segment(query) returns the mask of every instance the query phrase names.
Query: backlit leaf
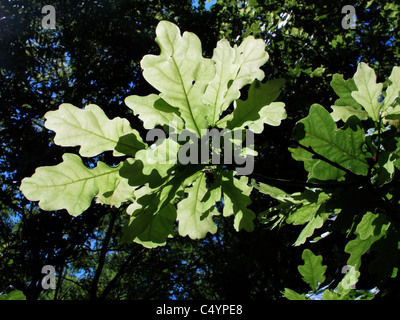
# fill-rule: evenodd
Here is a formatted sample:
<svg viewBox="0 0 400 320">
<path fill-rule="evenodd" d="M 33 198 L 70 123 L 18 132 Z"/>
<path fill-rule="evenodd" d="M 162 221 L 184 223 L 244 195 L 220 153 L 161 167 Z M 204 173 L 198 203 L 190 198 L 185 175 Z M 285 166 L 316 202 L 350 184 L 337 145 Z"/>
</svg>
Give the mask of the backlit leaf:
<svg viewBox="0 0 400 320">
<path fill-rule="evenodd" d="M 158 54 L 145 55 L 141 61 L 144 79 L 160 93 L 144 96 L 132 95 L 125 98 L 125 103 L 142 122 L 144 128 L 149 130 L 146 135 L 146 143 L 142 141 L 139 133 L 130 126 L 128 120 L 120 118 L 108 119 L 104 111 L 97 106 L 92 104 L 80 109 L 70 104 L 62 104 L 58 110 L 46 113 L 45 127 L 55 132 L 55 143 L 65 147 L 78 146 L 80 155 L 84 157 L 94 157 L 111 150 L 114 156 L 130 156 L 116 167 L 110 167 L 96 158 L 97 168 L 87 168 L 77 155 L 65 154 L 62 163 L 56 166 L 39 168 L 32 177 L 22 180 L 21 189 L 28 199 L 39 202 L 39 206 L 45 210 L 67 209 L 70 214 L 77 215 L 87 209 L 95 198 L 98 203 L 119 207 L 126 202 L 131 202 L 126 211 L 130 217 L 123 230 L 123 239 L 127 242 L 136 242 L 148 247 L 164 245 L 167 238 L 173 236 L 176 220 L 180 235 L 196 239 L 205 237 L 207 233 L 215 233 L 217 229 L 212 217 L 218 214 L 217 206 L 222 203 L 224 216 L 232 216 L 235 230 L 253 231 L 255 215 L 248 207 L 251 203 L 250 194 L 252 190 L 246 177 L 234 177 L 245 172 L 241 161 L 235 171 L 226 169 L 225 164 L 232 164 L 228 151 L 233 143 L 235 160 L 237 155 L 247 160 L 256 155 L 252 143 L 247 144 L 254 132 L 261 133 L 265 124 L 276 126 L 287 117 L 283 102 L 275 102 L 284 83 L 284 79 L 270 80 L 263 84 L 264 72 L 261 68 L 269 58 L 264 41 L 251 36 L 244 39 L 241 44 L 231 46 L 227 40 L 219 40 L 211 59 L 204 58 L 200 39 L 191 32 L 181 33 L 176 25 L 167 21 L 160 21 L 156 29 L 156 42 L 160 50 Z M 235 129 L 235 140 L 229 141 L 229 146 L 220 147 L 215 139 L 207 148 L 207 152 L 212 152 L 213 160 L 224 151 L 224 161 L 230 163 L 211 164 L 201 156 L 201 164 L 196 163 L 199 154 L 191 149 L 199 141 L 182 141 L 176 138 L 182 133 L 194 134 L 197 139 L 211 128 L 230 134 L 229 129 Z M 239 99 L 246 84 L 251 86 L 246 99 Z M 246 148 L 239 143 L 246 135 Z M 235 110 L 232 114 L 226 113 L 233 104 Z M 104 158 L 113 162 L 107 153 Z M 210 176 L 214 178 L 213 182 L 207 181 Z M 223 113 L 226 117 L 219 119 Z"/>
<path fill-rule="evenodd" d="M 227 66 L 231 62 L 232 54 L 225 44 L 221 45 L 221 48 L 224 48 L 224 53 L 229 51 L 229 58 L 225 61 L 219 61 L 222 59 L 222 55 L 214 52 L 213 60 L 216 61 L 217 72 L 216 76 L 217 80 L 206 93 L 202 100 L 207 101 L 215 101 L 213 92 L 218 92 L 217 97 L 223 95 L 224 100 L 216 104 L 216 111 L 213 115 L 213 120 L 217 121 L 221 113 L 234 101 L 240 97 L 240 91 L 245 85 L 253 83 L 256 79 L 260 81 L 265 77 L 264 72 L 259 68 L 268 61 L 269 56 L 267 52 L 265 52 L 265 42 L 250 36 L 244 39 L 242 43 L 238 46 L 235 45 L 233 49 L 234 53 L 234 60 L 231 64 L 229 75 L 219 80 L 218 69 L 221 66 Z M 215 84 L 221 89 L 215 90 Z M 210 99 L 207 95 L 212 94 Z M 225 70 L 223 74 L 227 74 Z M 219 91 L 223 89 L 223 93 Z M 215 124 L 211 121 L 211 125 Z"/>
<path fill-rule="evenodd" d="M 203 198 L 207 195 L 207 190 L 205 174 L 203 173 L 196 180 L 191 187 L 186 188 L 186 192 L 188 193 L 188 197 L 178 203 L 178 209 L 179 233 L 182 237 L 187 235 L 192 239 L 204 238 L 209 231 L 212 234 L 217 231 L 217 227 L 213 220 L 213 215 L 218 214 L 215 203 L 220 200 L 220 192 L 219 188 L 212 191 L 211 196 L 211 201 L 207 201 Z"/>
<path fill-rule="evenodd" d="M 119 184 L 123 178 L 119 175 L 119 171 L 121 164 L 117 167 L 109 167 L 104 162 L 99 161 L 96 168 L 90 169 L 83 165 L 81 158 L 73 154 L 65 153 L 63 156 L 63 162 L 55 166 L 41 167 L 37 169 L 32 177 L 23 179 L 21 185 L 20 189 L 29 200 L 34 201 L 39 201 L 39 206 L 44 210 L 51 211 L 65 209 L 72 215 L 79 215 L 89 207 L 94 197 L 106 194 L 110 192 L 114 192 L 116 184 Z M 115 206 L 119 206 L 120 202 L 127 200 L 120 196 L 117 202 L 115 198 L 111 201 Z"/>
<path fill-rule="evenodd" d="M 327 267 L 321 264 L 323 259 L 322 256 L 318 256 L 314 255 L 312 251 L 308 249 L 304 249 L 302 257 L 304 264 L 297 267 L 302 276 L 304 281 L 309 284 L 310 288 L 314 291 L 318 288 L 319 284 L 323 283 L 325 280 L 325 272 Z"/>
<path fill-rule="evenodd" d="M 382 83 L 376 83 L 376 76 L 374 70 L 365 63 L 361 62 L 358 66 L 357 71 L 354 76 L 354 81 L 356 85 L 358 90 L 351 93 L 352 97 L 360 104 L 362 105 L 369 115 L 374 121 L 379 121 L 382 104 L 378 100 L 380 95 L 382 91 L 383 85 Z"/>
<path fill-rule="evenodd" d="M 391 83 L 386 90 L 386 95 L 382 109 L 382 111 L 386 111 L 394 102 L 399 95 L 400 91 L 400 67 L 396 66 L 392 69 L 392 72 L 389 78 L 389 79 Z"/>
<path fill-rule="evenodd" d="M 254 81 L 250 87 L 247 99 L 244 101 L 240 99 L 236 101 L 236 105 L 233 113 L 221 120 L 221 124 L 226 121 L 226 127 L 232 130 L 237 129 L 241 129 L 246 126 L 255 133 L 262 133 L 264 123 L 275 126 L 280 125 L 281 121 L 287 117 L 283 102 L 272 102 L 278 97 L 285 82 L 283 79 L 269 80 L 264 84 Z"/>
<path fill-rule="evenodd" d="M 360 104 L 353 98 L 352 93 L 353 91 L 357 91 L 357 87 L 353 79 L 344 80 L 343 75 L 337 74 L 333 74 L 332 80 L 330 84 L 335 92 L 339 97 L 334 104 L 336 106 L 344 106 L 351 107 L 357 110 L 362 110 L 362 105 Z"/>
<path fill-rule="evenodd" d="M 212 112 L 207 117 L 208 123 L 213 126 L 219 118 L 222 112 L 228 107 L 229 103 L 225 98 L 229 88 L 229 82 L 235 79 L 239 68 L 238 64 L 233 67 L 236 52 L 229 44 L 227 40 L 220 40 L 214 50 L 212 59 L 215 63 L 216 73 L 214 79 L 209 84 L 202 98 L 205 104 L 212 106 Z"/>
<path fill-rule="evenodd" d="M 154 128 L 158 125 L 169 125 L 175 128 L 179 131 L 183 128 L 184 124 L 182 119 L 180 118 L 178 109 L 171 106 L 162 99 L 156 94 L 151 94 L 147 96 L 141 96 L 133 95 L 129 96 L 125 99 L 125 103 L 131 110 L 132 108 L 134 114 L 139 116 L 143 123 L 145 129 L 150 129 Z"/>
<path fill-rule="evenodd" d="M 351 171 L 356 174 L 366 175 L 368 171 L 368 165 L 363 153 L 362 146 L 364 142 L 364 131 L 361 127 L 359 122 L 354 117 L 349 120 L 343 128 L 337 129 L 336 125 L 330 114 L 321 105 L 315 104 L 310 107 L 309 116 L 301 120 L 297 123 L 294 131 L 294 135 L 301 145 L 312 148 L 314 152 L 330 161 L 335 163 L 346 169 Z M 302 150 L 303 160 L 310 161 L 306 170 L 313 174 L 311 176 L 321 180 L 337 179 L 345 174 L 344 171 L 330 164 L 322 159 L 314 159 L 313 155 L 309 152 L 305 153 Z M 330 166 L 330 171 L 325 170 Z"/>
<path fill-rule="evenodd" d="M 316 216 L 312 217 L 305 227 L 301 232 L 293 246 L 298 246 L 304 243 L 308 237 L 312 236 L 313 232 L 314 233 L 315 229 L 321 228 L 324 223 L 328 217 L 330 213 L 321 213 L 323 214 L 314 215 Z"/>
<path fill-rule="evenodd" d="M 249 178 L 242 176 L 239 180 L 233 176 L 233 172 L 229 172 L 223 174 L 221 185 L 223 194 L 224 202 L 223 215 L 226 216 L 234 215 L 234 226 L 237 231 L 243 229 L 247 231 L 253 231 L 254 227 L 253 221 L 255 217 L 255 213 L 246 207 L 251 204 L 251 200 L 249 196 L 252 189 L 247 183 Z"/>
<path fill-rule="evenodd" d="M 348 242 L 345 248 L 345 252 L 349 253 L 350 255 L 347 262 L 348 265 L 353 266 L 358 270 L 361 264 L 361 258 L 364 253 L 369 250 L 373 243 L 377 241 L 382 237 L 385 236 L 386 232 L 389 228 L 390 224 L 383 215 L 374 214 L 368 211 L 363 217 L 359 224 L 358 224 L 355 232 L 357 236 L 356 238 Z"/>
<path fill-rule="evenodd" d="M 137 151 L 144 148 L 145 146 L 137 131 L 131 128 L 129 122 L 125 119 L 117 117 L 111 120 L 106 116 L 103 110 L 96 105 L 92 104 L 86 106 L 85 109 L 80 109 L 70 104 L 65 103 L 60 105 L 59 109 L 55 111 L 50 111 L 45 114 L 45 127 L 56 132 L 54 142 L 59 145 L 64 147 L 73 146 L 80 146 L 80 154 L 85 157 L 90 157 L 95 156 L 105 151 L 113 150 L 115 156 L 128 155 L 134 156 Z M 118 146 L 118 151 L 114 149 Z"/>
<path fill-rule="evenodd" d="M 194 33 L 186 32 L 181 36 L 179 28 L 172 23 L 165 21 L 161 21 L 156 28 L 156 41 L 160 48 L 160 55 L 145 55 L 140 63 L 143 70 L 143 75 L 147 82 L 160 91 L 160 97 L 170 105 L 178 109 L 181 117 L 185 122 L 186 129 L 192 130 L 200 136 L 200 130 L 206 128 L 206 116 L 213 110 L 210 106 L 203 103 L 201 98 L 208 84 L 215 77 L 215 71 L 214 62 L 210 59 L 203 58 L 201 44 L 199 39 Z"/>
<path fill-rule="evenodd" d="M 337 106 L 335 105 L 330 107 L 334 110 L 331 114 L 331 115 L 335 122 L 341 120 L 345 122 L 352 116 L 356 116 L 361 120 L 367 120 L 368 118 L 368 113 L 363 110 L 354 108 L 355 107 L 347 106 Z"/>
<path fill-rule="evenodd" d="M 304 294 L 300 294 L 286 287 L 283 293 L 283 297 L 289 300 L 308 300 L 305 296 Z"/>
</svg>

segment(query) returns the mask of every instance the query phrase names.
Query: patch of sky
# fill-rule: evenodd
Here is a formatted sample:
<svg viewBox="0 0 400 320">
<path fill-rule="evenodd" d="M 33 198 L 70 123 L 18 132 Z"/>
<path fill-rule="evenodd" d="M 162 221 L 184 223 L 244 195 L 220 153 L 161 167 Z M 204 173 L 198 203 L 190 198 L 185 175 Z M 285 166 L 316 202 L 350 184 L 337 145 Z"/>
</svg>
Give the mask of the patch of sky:
<svg viewBox="0 0 400 320">
<path fill-rule="evenodd" d="M 218 0 L 210 0 L 205 3 L 205 9 L 207 10 L 211 9 L 209 8 L 214 5 L 217 1 Z M 198 8 L 199 6 L 199 1 L 197 0 L 193 0 L 192 3 L 193 7 Z"/>
</svg>

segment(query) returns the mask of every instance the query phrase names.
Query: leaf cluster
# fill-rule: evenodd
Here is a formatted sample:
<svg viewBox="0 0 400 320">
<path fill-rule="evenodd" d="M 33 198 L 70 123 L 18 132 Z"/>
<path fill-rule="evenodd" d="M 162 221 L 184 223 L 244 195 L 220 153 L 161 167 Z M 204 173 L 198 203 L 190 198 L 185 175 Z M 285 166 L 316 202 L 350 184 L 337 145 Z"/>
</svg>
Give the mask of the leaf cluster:
<svg viewBox="0 0 400 320">
<path fill-rule="evenodd" d="M 127 120 L 118 117 L 110 120 L 98 106 L 92 104 L 80 109 L 70 104 L 62 104 L 58 110 L 46 113 L 44 127 L 55 132 L 54 143 L 63 146 L 80 146 L 79 152 L 82 157 L 95 157 L 106 151 L 113 151 L 114 157 L 127 156 L 127 159 L 111 167 L 98 160 L 95 168 L 86 168 L 78 156 L 68 153 L 63 155 L 63 162 L 55 166 L 38 168 L 33 176 L 22 181 L 21 190 L 30 201 L 39 201 L 39 206 L 45 210 L 55 210 L 66 209 L 71 215 L 78 215 L 89 207 L 94 197 L 97 202 L 118 207 L 125 202 L 131 202 L 127 210 L 130 217 L 124 231 L 123 239 L 127 242 L 134 241 L 149 247 L 164 245 L 167 238 L 173 235 L 175 223 L 178 219 L 178 234 L 195 239 L 203 238 L 208 232 L 215 234 L 217 227 L 212 217 L 220 214 L 216 204 L 223 203 L 222 216 L 234 216 L 234 229 L 253 231 L 255 214 L 248 208 L 252 186 L 248 185 L 247 177 L 236 178 L 234 171 L 224 167 L 205 163 L 184 165 L 177 160 L 178 149 L 185 147 L 172 138 L 173 134 L 179 134 L 185 130 L 200 138 L 208 127 L 243 131 L 248 129 L 260 134 L 264 124 L 277 126 L 286 115 L 283 103 L 275 102 L 284 83 L 281 79 L 260 84 L 264 74 L 260 67 L 268 60 L 263 41 L 249 36 L 238 46 L 231 47 L 226 40 L 219 40 L 211 59 L 203 58 L 200 41 L 194 33 L 186 32 L 181 35 L 178 26 L 166 21 L 161 21 L 156 28 L 156 42 L 160 48 L 160 55 L 145 55 L 141 62 L 144 79 L 161 93 L 144 96 L 129 96 L 124 101 L 142 121 L 144 128 L 150 129 L 161 125 L 165 130 L 165 136 L 150 145 L 143 141 L 138 131 L 132 128 Z M 240 90 L 247 85 L 251 85 L 246 99 L 242 101 Z M 207 175 L 212 175 L 212 183 L 207 183 Z"/>
<path fill-rule="evenodd" d="M 378 83 L 373 69 L 362 61 L 353 77 L 345 81 L 342 75 L 334 75 L 331 84 L 334 90 L 339 97 L 331 107 L 331 113 L 319 104 L 312 105 L 307 117 L 297 122 L 293 132 L 294 145 L 288 149 L 295 160 L 303 162 L 305 170 L 308 174 L 306 191 L 291 194 L 263 183 L 257 185 L 259 191 L 270 196 L 280 203 L 276 206 L 270 208 L 261 216 L 264 222 L 272 228 L 285 224 L 305 225 L 294 244 L 298 246 L 307 243 L 315 243 L 338 232 L 344 233 L 347 238 L 353 238 L 344 246 L 344 251 L 349 254 L 346 265 L 358 272 L 366 268 L 361 268 L 364 257 L 369 255 L 372 260 L 368 270 L 376 275 L 383 287 L 389 278 L 396 278 L 399 265 L 399 237 L 398 230 L 400 214 L 398 207 L 399 203 L 398 184 L 398 133 L 396 121 L 399 107 L 399 67 L 394 67 L 386 83 Z M 316 282 L 322 283 L 324 273 L 321 267 L 304 267 L 299 270 L 313 291 L 317 292 Z M 350 292 L 333 293 L 327 289 L 322 296 L 323 299 L 343 298 Z M 381 262 L 386 253 L 393 257 L 387 264 Z M 292 291 L 286 291 L 285 296 L 289 298 L 296 298 Z M 318 280 L 308 279 L 313 272 L 318 273 Z M 382 246 L 388 246 L 391 241 L 390 252 L 381 250 Z M 350 197 L 355 204 L 347 206 Z M 314 237 L 318 229 L 322 230 L 319 236 Z M 303 255 L 310 256 L 310 251 L 304 251 Z"/>
</svg>

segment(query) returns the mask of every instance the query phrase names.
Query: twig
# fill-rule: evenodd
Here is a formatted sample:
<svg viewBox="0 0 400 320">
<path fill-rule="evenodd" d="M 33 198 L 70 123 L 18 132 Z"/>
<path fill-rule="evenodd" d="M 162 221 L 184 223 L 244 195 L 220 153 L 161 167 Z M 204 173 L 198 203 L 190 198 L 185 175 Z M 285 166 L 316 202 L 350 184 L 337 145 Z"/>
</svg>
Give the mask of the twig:
<svg viewBox="0 0 400 320">
<path fill-rule="evenodd" d="M 126 258 L 126 259 L 122 264 L 118 272 L 117 273 L 111 280 L 101 294 L 100 299 L 101 300 L 105 300 L 110 291 L 114 288 L 116 284 L 130 265 L 134 256 L 138 254 L 138 252 L 134 251 Z M 143 248 L 139 254 L 139 255 L 143 255 L 145 251 Z"/>
<path fill-rule="evenodd" d="M 334 182 L 322 183 L 306 182 L 298 180 L 292 180 L 277 178 L 268 177 L 257 173 L 254 173 L 253 175 L 261 178 L 264 181 L 260 181 L 276 186 L 280 186 L 278 185 L 286 186 L 301 187 L 322 188 L 320 189 L 327 188 L 342 188 L 353 185 L 357 185 L 357 183 L 355 182 Z"/>
<path fill-rule="evenodd" d="M 338 169 L 343 171 L 349 175 L 355 177 L 359 178 L 361 176 L 359 176 L 346 168 L 345 168 L 337 163 L 332 161 L 317 153 L 310 147 L 306 147 L 302 145 L 297 141 L 295 141 L 296 145 L 309 152 L 312 153 L 315 158 L 323 161 L 333 166 Z"/>
</svg>

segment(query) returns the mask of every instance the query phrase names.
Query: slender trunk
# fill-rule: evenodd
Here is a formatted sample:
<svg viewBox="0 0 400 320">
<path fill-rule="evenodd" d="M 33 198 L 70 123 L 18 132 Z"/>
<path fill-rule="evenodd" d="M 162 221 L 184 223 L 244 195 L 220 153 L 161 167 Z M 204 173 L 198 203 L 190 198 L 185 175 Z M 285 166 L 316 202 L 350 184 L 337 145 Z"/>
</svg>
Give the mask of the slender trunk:
<svg viewBox="0 0 400 320">
<path fill-rule="evenodd" d="M 90 290 L 89 291 L 89 298 L 92 300 L 96 300 L 97 298 L 98 283 L 104 266 L 105 262 L 106 255 L 108 251 L 108 248 L 112 233 L 113 229 L 117 216 L 117 211 L 113 211 L 111 215 L 111 219 L 107 230 L 106 235 L 103 241 L 99 259 L 98 266 L 95 273 Z"/>
</svg>

